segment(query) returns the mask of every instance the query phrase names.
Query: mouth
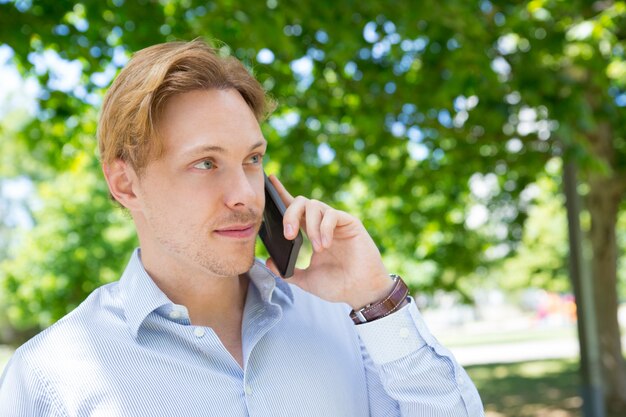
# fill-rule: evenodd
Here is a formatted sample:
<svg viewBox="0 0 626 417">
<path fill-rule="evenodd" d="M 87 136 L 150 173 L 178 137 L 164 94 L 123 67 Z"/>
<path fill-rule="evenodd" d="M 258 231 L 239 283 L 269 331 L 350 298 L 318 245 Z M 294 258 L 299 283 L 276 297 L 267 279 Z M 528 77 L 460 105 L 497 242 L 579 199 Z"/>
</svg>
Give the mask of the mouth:
<svg viewBox="0 0 626 417">
<path fill-rule="evenodd" d="M 247 224 L 231 225 L 223 227 L 213 232 L 219 236 L 237 239 L 247 239 L 253 236 L 256 236 L 257 228 L 257 223 L 250 223 L 252 224 Z"/>
</svg>

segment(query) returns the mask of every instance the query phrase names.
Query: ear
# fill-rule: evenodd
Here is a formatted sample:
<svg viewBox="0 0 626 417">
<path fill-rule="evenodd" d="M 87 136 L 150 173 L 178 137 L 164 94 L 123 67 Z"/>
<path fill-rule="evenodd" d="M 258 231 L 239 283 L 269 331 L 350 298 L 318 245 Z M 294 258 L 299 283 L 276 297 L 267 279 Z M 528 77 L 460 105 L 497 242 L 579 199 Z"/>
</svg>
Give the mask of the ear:
<svg viewBox="0 0 626 417">
<path fill-rule="evenodd" d="M 114 199 L 118 201 L 123 206 L 131 211 L 139 207 L 138 197 L 135 193 L 135 189 L 139 181 L 134 169 L 124 161 L 120 159 L 116 159 L 110 164 L 102 164 L 104 175 L 108 185 L 109 190 Z"/>
</svg>

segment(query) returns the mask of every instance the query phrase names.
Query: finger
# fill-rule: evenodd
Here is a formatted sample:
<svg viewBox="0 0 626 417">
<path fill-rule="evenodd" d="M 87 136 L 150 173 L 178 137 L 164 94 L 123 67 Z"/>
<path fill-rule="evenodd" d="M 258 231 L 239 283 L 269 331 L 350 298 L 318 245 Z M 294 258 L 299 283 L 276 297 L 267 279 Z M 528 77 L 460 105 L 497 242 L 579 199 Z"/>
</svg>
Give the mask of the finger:
<svg viewBox="0 0 626 417">
<path fill-rule="evenodd" d="M 274 274 L 280 276 L 280 272 L 279 272 L 277 267 L 272 258 L 268 258 L 265 263 L 266 267 L 271 270 Z"/>
<path fill-rule="evenodd" d="M 315 251 L 319 251 L 323 250 L 322 241 L 322 236 L 320 232 L 320 227 L 323 215 L 322 205 L 315 201 L 309 200 L 305 206 L 306 228 L 306 232 L 312 244 Z"/>
<path fill-rule="evenodd" d="M 335 210 L 326 210 L 323 215 L 320 226 L 321 241 L 323 248 L 329 248 L 332 243 L 335 228 L 337 227 L 339 216 L 338 212 Z"/>
<path fill-rule="evenodd" d="M 284 186 L 278 179 L 275 175 L 272 174 L 268 177 L 271 183 L 273 184 L 286 207 L 290 206 L 294 199 L 294 197 L 288 192 Z"/>
<path fill-rule="evenodd" d="M 335 209 L 328 207 L 332 210 L 333 214 L 336 218 L 336 222 L 334 226 L 334 230 L 338 229 L 336 228 L 347 226 L 362 227 L 362 224 L 359 219 L 344 211 Z"/>
<path fill-rule="evenodd" d="M 308 199 L 302 196 L 298 196 L 294 198 L 284 214 L 283 220 L 284 232 L 285 238 L 292 240 L 297 236 L 298 231 L 301 226 L 306 230 L 306 220 L 304 216 Z M 302 220 L 305 224 L 301 225 Z"/>
</svg>

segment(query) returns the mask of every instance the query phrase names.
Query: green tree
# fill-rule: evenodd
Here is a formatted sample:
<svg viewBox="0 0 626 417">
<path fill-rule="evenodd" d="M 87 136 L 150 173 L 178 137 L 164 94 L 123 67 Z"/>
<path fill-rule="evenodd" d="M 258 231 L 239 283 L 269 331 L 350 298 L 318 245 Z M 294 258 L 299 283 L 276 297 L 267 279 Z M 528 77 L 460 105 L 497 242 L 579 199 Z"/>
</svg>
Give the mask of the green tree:
<svg viewBox="0 0 626 417">
<path fill-rule="evenodd" d="M 624 59 L 626 11 L 626 2 L 586 2 L 532 1 L 521 5 L 507 5 L 500 8 L 506 15 L 506 23 L 498 44 L 499 55 L 511 67 L 505 80 L 518 94 L 520 108 L 545 109 L 547 119 L 555 121 L 559 126 L 552 138 L 572 157 L 579 156 L 588 190 L 584 200 L 591 219 L 590 235 L 593 257 L 591 268 L 595 283 L 594 294 L 607 404 L 610 410 L 623 413 L 626 408 L 626 368 L 623 359 L 617 315 L 617 269 L 618 257 L 616 231 L 618 215 L 626 190 L 626 132 L 622 121 L 625 114 L 626 63 Z M 522 134 L 524 120 L 509 121 L 510 126 Z"/>
<path fill-rule="evenodd" d="M 39 185 L 38 195 L 40 202 L 34 210 L 33 219 L 37 225 L 16 245 L 12 246 L 13 256 L 3 262 L 1 270 L 3 287 L 11 296 L 11 301 L 6 313 L 9 320 L 19 329 L 48 326 L 71 310 L 99 285 L 116 280 L 137 241 L 128 215 L 120 209 L 112 210 L 107 187 L 100 177 L 97 164 L 92 155 L 84 153 L 66 171 L 56 176 L 54 180 L 43 182 Z"/>
<path fill-rule="evenodd" d="M 558 292 L 571 292 L 571 286 L 568 279 L 567 261 L 568 253 L 567 221 L 563 195 L 560 193 L 562 172 L 560 159 L 554 158 L 548 162 L 545 174 L 538 177 L 534 187 L 528 189 L 526 198 L 531 201 L 520 244 L 513 256 L 504 259 L 501 265 L 493 269 L 489 274 L 491 279 L 498 280 L 501 287 L 514 291 L 530 287 L 541 288 Z"/>
<path fill-rule="evenodd" d="M 589 189 L 586 199 L 591 221 L 598 312 L 608 402 L 614 410 L 626 409 L 626 382 L 616 317 L 616 218 L 624 193 L 624 116 L 626 73 L 624 58 L 624 19 L 626 7 L 623 1 L 596 2 L 543 0 L 516 2 L 486 1 L 357 2 L 347 1 L 253 2 L 177 0 L 124 2 L 114 0 L 82 3 L 68 0 L 40 2 L 10 1 L 0 5 L 0 39 L 15 51 L 14 63 L 24 74 L 37 76 L 43 87 L 38 116 L 18 136 L 32 157 L 55 170 L 69 170 L 86 149 L 93 149 L 93 106 L 98 107 L 100 94 L 131 51 L 165 40 L 204 37 L 225 42 L 217 46 L 243 60 L 281 104 L 266 130 L 274 165 L 292 191 L 322 198 L 361 215 L 385 254 L 394 251 L 429 266 L 431 279 L 414 281 L 415 289 L 458 288 L 461 278 L 494 261 L 487 248 L 505 244 L 508 253 L 517 247 L 528 207 L 520 196 L 552 156 L 575 157 L 582 166 Z M 472 226 L 471 211 L 486 210 L 493 221 L 508 224 L 507 233 Z M 78 85 L 64 85 L 62 74 L 77 70 L 80 78 Z"/>
</svg>

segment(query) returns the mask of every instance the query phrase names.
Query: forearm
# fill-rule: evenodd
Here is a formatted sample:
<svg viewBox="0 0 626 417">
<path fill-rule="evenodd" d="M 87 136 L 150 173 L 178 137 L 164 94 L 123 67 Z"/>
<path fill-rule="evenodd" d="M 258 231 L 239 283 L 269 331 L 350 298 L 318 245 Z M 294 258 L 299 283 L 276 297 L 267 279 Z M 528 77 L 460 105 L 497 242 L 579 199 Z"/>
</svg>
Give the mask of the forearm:
<svg viewBox="0 0 626 417">
<path fill-rule="evenodd" d="M 415 416 L 476 417 L 485 416 L 478 392 L 467 374 L 447 349 L 440 345 L 427 329 L 418 310 L 413 302 L 394 314 L 375 321 L 356 326 L 364 348 L 366 361 L 370 361 L 368 372 L 376 374 L 369 386 L 378 383 L 382 385 L 385 394 L 397 402 L 401 416 Z"/>
</svg>

